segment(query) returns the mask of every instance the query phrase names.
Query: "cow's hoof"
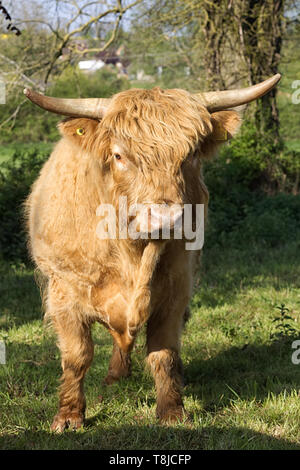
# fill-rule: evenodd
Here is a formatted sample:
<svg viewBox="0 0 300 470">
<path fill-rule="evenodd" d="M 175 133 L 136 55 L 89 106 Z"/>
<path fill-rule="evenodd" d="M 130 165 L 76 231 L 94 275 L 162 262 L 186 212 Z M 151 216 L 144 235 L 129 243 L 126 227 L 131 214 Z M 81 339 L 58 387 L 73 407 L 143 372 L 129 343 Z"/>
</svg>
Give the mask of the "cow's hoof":
<svg viewBox="0 0 300 470">
<path fill-rule="evenodd" d="M 130 371 L 125 371 L 124 373 L 120 373 L 120 375 L 116 375 L 108 374 L 103 381 L 103 385 L 111 385 L 117 382 L 121 379 L 125 379 L 129 377 L 130 377 L 131 374 Z"/>
<path fill-rule="evenodd" d="M 51 431 L 53 431 L 59 433 L 63 432 L 65 429 L 69 428 L 73 430 L 76 430 L 83 426 L 84 422 L 84 416 L 82 413 L 76 412 L 65 412 L 61 413 L 58 413 L 54 418 L 53 422 L 51 426 Z"/>
<path fill-rule="evenodd" d="M 113 384 L 118 381 L 119 381 L 120 377 L 116 377 L 112 375 L 107 375 L 105 379 L 103 381 L 103 385 L 108 385 L 108 386 Z"/>
<path fill-rule="evenodd" d="M 175 424 L 179 422 L 185 421 L 187 419 L 187 415 L 185 412 L 184 408 L 181 406 L 176 406 L 178 407 L 174 407 L 166 409 L 162 411 L 158 411 L 157 414 L 158 419 L 161 424 Z"/>
</svg>

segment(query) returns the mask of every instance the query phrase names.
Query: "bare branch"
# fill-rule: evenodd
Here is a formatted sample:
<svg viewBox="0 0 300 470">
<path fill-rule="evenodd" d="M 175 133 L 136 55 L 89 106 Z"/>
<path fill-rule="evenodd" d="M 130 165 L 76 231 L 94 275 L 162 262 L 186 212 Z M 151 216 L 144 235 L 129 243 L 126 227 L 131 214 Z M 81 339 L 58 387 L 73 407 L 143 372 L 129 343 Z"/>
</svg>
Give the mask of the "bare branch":
<svg viewBox="0 0 300 470">
<path fill-rule="evenodd" d="M 27 76 L 22 72 L 21 73 L 20 67 L 16 62 L 7 57 L 2 54 L 0 54 L 0 58 L 14 67 L 15 70 L 18 75 L 29 84 L 34 86 L 35 88 L 37 85 L 37 83 L 33 80 Z"/>
<path fill-rule="evenodd" d="M 28 99 L 25 99 L 19 103 L 17 107 L 10 116 L 1 123 L 0 124 L 0 129 L 4 127 L 8 122 L 13 121 L 10 127 L 10 129 L 13 129 L 17 117 L 20 110 L 22 106 L 27 100 Z"/>
</svg>

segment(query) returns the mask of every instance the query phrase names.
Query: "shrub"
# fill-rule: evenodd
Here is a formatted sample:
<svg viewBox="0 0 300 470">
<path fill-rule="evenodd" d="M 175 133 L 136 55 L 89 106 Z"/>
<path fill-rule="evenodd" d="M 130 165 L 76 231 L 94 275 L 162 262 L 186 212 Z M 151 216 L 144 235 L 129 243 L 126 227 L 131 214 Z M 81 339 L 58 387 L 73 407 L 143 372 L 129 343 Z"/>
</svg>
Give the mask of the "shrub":
<svg viewBox="0 0 300 470">
<path fill-rule="evenodd" d="M 234 186 L 228 188 L 226 193 L 222 195 L 218 191 L 214 194 L 212 188 L 209 209 L 209 214 L 207 231 L 206 236 L 206 246 L 218 245 L 223 246 L 230 244 L 239 247 L 245 247 L 250 244 L 258 244 L 267 247 L 277 246 L 295 240 L 300 239 L 300 195 L 280 193 L 272 196 L 268 196 L 262 192 L 252 192 L 247 189 L 240 186 Z"/>
<path fill-rule="evenodd" d="M 300 158 L 300 148 L 296 146 L 292 146 L 288 141 L 287 146 L 281 142 L 273 144 L 270 135 L 261 136 L 257 130 L 255 124 L 250 119 L 244 122 L 239 135 L 223 147 L 218 157 L 206 164 L 206 181 L 213 183 L 218 193 L 223 192 L 227 188 L 234 186 L 240 186 L 248 189 L 252 191 L 263 191 L 269 194 L 274 194 L 279 191 L 298 193 L 299 189 Z"/>
<path fill-rule="evenodd" d="M 0 252 L 3 259 L 10 261 L 25 262 L 27 264 L 29 260 L 27 252 L 26 242 L 25 223 L 23 213 L 23 204 L 30 190 L 32 184 L 38 175 L 43 162 L 47 159 L 50 151 L 50 147 L 33 145 L 22 148 L 18 147 L 13 154 L 10 160 L 3 162 L 0 166 Z"/>
<path fill-rule="evenodd" d="M 248 243 L 262 243 L 266 246 L 274 246 L 296 238 L 300 231 L 300 196 L 295 194 L 299 193 L 300 150 L 277 146 L 277 153 L 264 143 L 258 134 L 253 123 L 248 121 L 243 126 L 239 135 L 228 144 L 223 147 L 219 155 L 212 162 L 207 162 L 204 169 L 205 179 L 210 193 L 209 216 L 208 230 L 206 236 L 206 245 L 234 243 L 238 245 Z M 272 180 L 266 180 L 271 176 Z"/>
</svg>

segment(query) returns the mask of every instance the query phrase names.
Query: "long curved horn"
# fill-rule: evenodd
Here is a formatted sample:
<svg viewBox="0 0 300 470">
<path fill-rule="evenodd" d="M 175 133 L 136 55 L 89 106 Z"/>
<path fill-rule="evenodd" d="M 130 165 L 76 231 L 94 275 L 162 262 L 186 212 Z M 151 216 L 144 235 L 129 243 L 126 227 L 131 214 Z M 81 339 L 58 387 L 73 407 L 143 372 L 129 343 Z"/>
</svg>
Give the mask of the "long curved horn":
<svg viewBox="0 0 300 470">
<path fill-rule="evenodd" d="M 104 115 L 112 99 L 100 98 L 72 99 L 57 98 L 45 96 L 25 87 L 24 93 L 31 101 L 46 110 L 57 114 L 76 117 L 97 118 L 102 118 Z"/>
<path fill-rule="evenodd" d="M 197 93 L 196 96 L 199 97 L 210 112 L 220 111 L 226 109 L 236 107 L 250 102 L 261 97 L 271 90 L 279 81 L 281 78 L 281 74 L 277 74 L 258 84 L 245 88 L 240 89 L 230 90 L 211 92 Z"/>
</svg>

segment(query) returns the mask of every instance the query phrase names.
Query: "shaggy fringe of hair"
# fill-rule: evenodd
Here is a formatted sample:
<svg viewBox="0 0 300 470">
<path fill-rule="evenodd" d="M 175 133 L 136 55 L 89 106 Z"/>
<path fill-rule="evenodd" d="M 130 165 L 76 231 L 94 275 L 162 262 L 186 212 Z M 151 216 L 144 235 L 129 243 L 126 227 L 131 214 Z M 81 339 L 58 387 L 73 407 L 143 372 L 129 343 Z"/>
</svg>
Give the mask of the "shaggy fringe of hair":
<svg viewBox="0 0 300 470">
<path fill-rule="evenodd" d="M 131 89 L 115 95 L 109 110 L 103 119 L 99 134 L 95 136 L 95 141 L 90 144 L 99 148 L 103 139 L 103 133 L 128 142 L 130 149 L 130 153 L 134 156 L 145 166 L 152 169 L 169 169 L 175 165 L 175 171 L 190 152 L 194 152 L 198 143 L 203 141 L 212 131 L 212 127 L 210 115 L 204 106 L 192 95 L 186 91 L 177 89 L 164 90 L 157 87 L 150 90 Z"/>
</svg>

